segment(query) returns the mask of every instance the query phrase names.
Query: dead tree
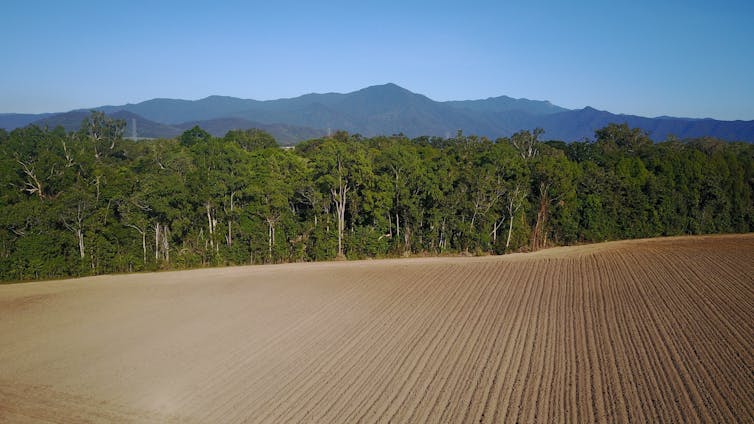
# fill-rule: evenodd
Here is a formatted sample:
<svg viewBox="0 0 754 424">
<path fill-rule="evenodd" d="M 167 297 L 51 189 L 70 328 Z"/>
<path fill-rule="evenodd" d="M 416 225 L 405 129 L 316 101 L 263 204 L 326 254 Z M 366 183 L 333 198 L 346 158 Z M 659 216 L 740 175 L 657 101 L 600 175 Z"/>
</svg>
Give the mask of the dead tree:
<svg viewBox="0 0 754 424">
<path fill-rule="evenodd" d="M 344 172 L 342 164 L 342 160 L 340 156 L 338 156 L 337 161 L 338 183 L 337 187 L 331 189 L 331 194 L 336 207 L 338 241 L 338 257 L 344 257 L 343 244 L 343 239 L 345 227 L 345 214 L 347 202 L 347 194 L 350 189 L 349 182 L 344 176 Z"/>
<path fill-rule="evenodd" d="M 518 151 L 522 158 L 523 159 L 528 160 L 538 155 L 538 136 L 545 132 L 542 128 L 536 128 L 533 132 L 525 131 L 518 132 L 511 137 L 511 142 Z"/>
<path fill-rule="evenodd" d="M 45 195 L 43 190 L 43 186 L 36 174 L 36 172 L 31 162 L 24 162 L 18 159 L 17 158 L 17 162 L 21 165 L 23 172 L 27 178 L 24 184 L 24 188 L 21 190 L 31 194 L 36 194 L 40 199 L 44 199 Z"/>
<path fill-rule="evenodd" d="M 170 230 L 169 226 L 162 224 L 162 226 L 159 222 L 156 222 L 154 227 L 155 231 L 155 261 L 158 262 L 162 260 L 169 264 L 170 258 L 170 253 L 169 238 Z"/>
<path fill-rule="evenodd" d="M 63 223 L 66 228 L 74 233 L 78 244 L 80 256 L 81 260 L 85 258 L 84 228 L 84 221 L 86 218 L 85 206 L 82 201 L 78 201 L 76 207 L 76 211 L 72 220 L 63 218 Z"/>
</svg>

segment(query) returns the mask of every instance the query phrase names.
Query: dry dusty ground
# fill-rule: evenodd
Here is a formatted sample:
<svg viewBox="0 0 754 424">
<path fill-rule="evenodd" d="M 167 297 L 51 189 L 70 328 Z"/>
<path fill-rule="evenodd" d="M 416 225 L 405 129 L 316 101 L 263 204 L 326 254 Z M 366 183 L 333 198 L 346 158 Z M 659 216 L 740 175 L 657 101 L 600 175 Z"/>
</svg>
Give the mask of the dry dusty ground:
<svg viewBox="0 0 754 424">
<path fill-rule="evenodd" d="M 419 259 L 247 267 L 106 277 L 0 286 L 0 422 L 361 422 L 717 422 L 754 422 L 754 235 L 648 240 L 553 249 L 534 254 L 481 258 Z"/>
</svg>

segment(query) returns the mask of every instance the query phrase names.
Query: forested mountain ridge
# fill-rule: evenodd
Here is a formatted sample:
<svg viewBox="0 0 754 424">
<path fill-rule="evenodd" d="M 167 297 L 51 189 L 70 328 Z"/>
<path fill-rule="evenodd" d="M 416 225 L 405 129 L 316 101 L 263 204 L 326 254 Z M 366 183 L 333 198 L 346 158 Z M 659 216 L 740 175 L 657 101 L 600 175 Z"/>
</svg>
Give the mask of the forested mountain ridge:
<svg viewBox="0 0 754 424">
<path fill-rule="evenodd" d="M 324 260 L 339 257 L 356 258 L 465 252 L 479 254 L 535 250 L 546 246 L 652 236 L 754 231 L 754 144 L 724 142 L 709 138 L 653 143 L 642 130 L 614 123 L 596 131 L 593 142 L 541 142 L 542 131 L 519 131 L 509 138 L 490 139 L 456 133 L 453 137 L 359 136 L 340 131 L 298 144 L 295 149 L 280 149 L 272 136 L 262 130 L 235 130 L 216 138 L 196 125 L 175 138 L 133 141 L 123 138 L 126 123 L 96 111 L 85 118 L 78 132 L 30 126 L 0 133 L 0 280 L 18 280 L 221 265 Z"/>
<path fill-rule="evenodd" d="M 311 138 L 312 134 L 326 134 L 330 131 L 341 130 L 370 137 L 385 134 L 403 134 L 409 137 L 430 136 L 451 137 L 457 130 L 490 138 L 507 137 L 525 128 L 543 128 L 548 139 L 570 142 L 591 138 L 595 131 L 611 123 L 623 123 L 642 129 L 655 141 L 662 141 L 672 135 L 678 138 L 714 137 L 728 141 L 754 142 L 754 121 L 727 121 L 665 117 L 649 118 L 630 115 L 619 115 L 590 108 L 569 110 L 544 101 L 511 98 L 506 96 L 477 100 L 439 102 L 390 83 L 369 87 L 349 93 L 309 94 L 293 98 L 262 101 L 222 96 L 212 96 L 198 100 L 152 99 L 141 103 L 92 108 L 114 116 L 127 112 L 136 115 L 139 137 L 156 138 L 176 135 L 193 124 L 212 129 L 213 135 L 220 136 L 231 129 L 249 129 L 250 125 L 270 131 L 281 143 L 291 144 Z M 43 126 L 60 119 L 59 115 L 45 116 L 0 114 L 0 127 L 9 130 L 33 123 Z M 76 121 L 64 128 L 75 131 Z M 73 113 L 89 113 L 88 109 Z"/>
</svg>

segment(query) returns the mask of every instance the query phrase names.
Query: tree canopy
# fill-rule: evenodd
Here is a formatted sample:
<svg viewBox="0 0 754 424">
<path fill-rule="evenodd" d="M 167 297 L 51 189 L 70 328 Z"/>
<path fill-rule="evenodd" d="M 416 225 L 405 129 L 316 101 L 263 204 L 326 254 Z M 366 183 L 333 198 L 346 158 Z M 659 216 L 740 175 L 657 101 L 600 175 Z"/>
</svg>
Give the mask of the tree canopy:
<svg viewBox="0 0 754 424">
<path fill-rule="evenodd" d="M 401 135 L 367 138 L 338 131 L 331 137 L 307 141 L 291 149 L 280 149 L 272 136 L 260 130 L 231 131 L 219 139 L 196 126 L 175 139 L 123 140 L 124 124 L 95 111 L 76 133 L 33 126 L 0 133 L 0 274 L 1 280 L 24 280 L 135 271 L 240 264 L 451 253 L 487 254 L 534 250 L 553 245 L 653 236 L 753 231 L 754 227 L 754 146 L 711 139 L 671 140 L 655 144 L 640 130 L 613 124 L 597 131 L 593 141 L 570 143 L 540 141 L 546 135 L 538 129 L 495 140 L 458 133 L 454 138 L 407 138 Z"/>
</svg>

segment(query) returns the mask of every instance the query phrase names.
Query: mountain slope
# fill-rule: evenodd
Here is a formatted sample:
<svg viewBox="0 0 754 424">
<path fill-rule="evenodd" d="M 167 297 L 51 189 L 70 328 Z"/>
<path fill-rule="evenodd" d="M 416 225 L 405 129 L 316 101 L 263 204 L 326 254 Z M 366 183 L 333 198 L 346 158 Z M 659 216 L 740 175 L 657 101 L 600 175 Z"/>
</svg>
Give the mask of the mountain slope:
<svg viewBox="0 0 754 424">
<path fill-rule="evenodd" d="M 52 115 L 48 113 L 42 114 L 29 114 L 7 113 L 2 113 L 0 116 L 0 128 L 3 128 L 9 130 L 26 126 L 38 120 L 43 119 Z"/>
<path fill-rule="evenodd" d="M 521 129 L 545 128 L 545 138 L 572 141 L 592 138 L 596 130 L 612 122 L 629 124 L 647 131 L 654 140 L 661 141 L 671 134 L 680 138 L 710 136 L 732 141 L 754 142 L 754 121 L 724 121 L 665 117 L 650 118 L 628 115 L 618 115 L 588 107 L 580 110 L 569 110 L 544 101 L 511 98 L 506 96 L 475 100 L 438 102 L 388 82 L 348 93 L 309 94 L 293 98 L 264 101 L 246 100 L 229 97 L 214 96 L 195 101 L 160 99 L 122 107 L 149 119 L 173 124 L 211 120 L 236 118 L 264 125 L 288 125 L 318 130 L 319 133 L 339 129 L 368 136 L 402 133 L 410 137 L 425 135 L 450 136 L 460 129 L 466 133 L 482 135 L 492 138 L 509 136 Z"/>
<path fill-rule="evenodd" d="M 708 136 L 730 141 L 754 142 L 754 121 L 725 121 L 666 117 L 650 118 L 628 115 L 618 115 L 588 107 L 577 110 L 569 110 L 544 101 L 512 98 L 505 96 L 476 100 L 438 102 L 390 83 L 369 87 L 349 93 L 308 94 L 293 98 L 262 101 L 220 96 L 212 96 L 198 100 L 153 99 L 140 103 L 94 108 L 115 116 L 119 114 L 131 124 L 131 120 L 136 119 L 139 137 L 173 137 L 191 125 L 205 126 L 213 135 L 222 135 L 230 129 L 260 128 L 270 132 L 284 145 L 325 134 L 329 131 L 343 130 L 368 136 L 402 133 L 410 137 L 425 135 L 447 137 L 459 131 L 493 138 L 510 136 L 517 131 L 541 127 L 546 131 L 543 138 L 569 141 L 592 139 L 594 131 L 611 123 L 625 123 L 646 131 L 654 141 L 661 141 L 672 135 L 682 139 Z M 34 122 L 50 126 L 62 125 L 69 130 L 75 130 L 89 110 L 80 110 L 56 115 L 40 115 L 0 114 L 0 127 L 11 129 Z M 129 127 L 125 135 L 132 134 Z"/>
<path fill-rule="evenodd" d="M 178 124 L 184 122 L 196 120 L 206 120 L 234 116 L 237 112 L 245 110 L 260 102 L 253 100 L 247 100 L 223 96 L 211 96 L 197 101 L 168 99 L 154 99 L 135 104 L 128 104 L 121 106 L 108 106 L 93 108 L 108 113 L 112 113 L 119 110 L 124 110 L 136 114 L 153 121 L 168 124 Z"/>
<path fill-rule="evenodd" d="M 632 127 L 640 128 L 649 134 L 650 138 L 656 141 L 666 140 L 671 135 L 682 139 L 710 136 L 729 141 L 737 141 L 754 142 L 754 121 L 721 121 L 710 119 L 692 119 L 665 117 L 649 118 L 631 115 L 618 115 L 588 107 L 580 110 L 573 110 L 530 119 L 531 126 L 539 126 L 545 130 L 545 138 L 572 141 L 593 137 L 594 131 L 604 127 L 610 123 L 625 123 Z"/>
<path fill-rule="evenodd" d="M 124 132 L 124 137 L 132 137 L 134 121 L 136 125 L 136 134 L 138 138 L 170 138 L 178 136 L 186 130 L 198 125 L 211 134 L 218 137 L 223 137 L 228 131 L 239 129 L 243 130 L 255 128 L 269 132 L 282 145 L 291 145 L 303 140 L 325 136 L 326 131 L 310 128 L 284 124 L 265 124 L 238 118 L 222 118 L 207 120 L 185 122 L 175 125 L 168 125 L 150 120 L 131 112 L 123 110 L 118 110 L 107 114 L 112 118 L 123 119 L 126 123 L 126 128 Z M 31 123 L 39 126 L 53 128 L 61 125 L 66 131 L 77 131 L 85 118 L 89 115 L 88 111 L 79 110 L 70 112 L 48 116 Z"/>
<path fill-rule="evenodd" d="M 293 145 L 300 141 L 305 140 L 322 137 L 326 135 L 326 131 L 310 128 L 284 124 L 265 124 L 251 121 L 240 118 L 220 118 L 216 119 L 201 121 L 192 121 L 179 124 L 174 126 L 182 132 L 192 128 L 197 125 L 214 136 L 221 137 L 231 130 L 245 130 L 255 128 L 265 131 L 273 136 L 280 145 Z"/>
<path fill-rule="evenodd" d="M 137 131 L 137 136 L 143 138 L 170 138 L 181 134 L 181 130 L 172 126 L 152 121 L 130 112 L 122 110 L 118 110 L 107 114 L 113 118 L 126 120 L 126 128 L 124 132 L 124 137 L 129 137 L 133 134 L 132 127 L 135 119 Z M 61 126 L 67 131 L 78 131 L 82 122 L 90 113 L 89 111 L 79 110 L 70 112 L 48 116 L 33 122 L 33 124 L 40 126 L 46 126 L 50 128 Z"/>
<path fill-rule="evenodd" d="M 517 111 L 527 113 L 533 115 L 544 115 L 566 111 L 569 109 L 554 105 L 548 101 L 540 101 L 525 99 L 516 99 L 506 96 L 497 97 L 477 100 L 449 101 L 444 103 L 457 108 L 470 110 L 480 112 L 491 112 L 496 113 Z"/>
</svg>

